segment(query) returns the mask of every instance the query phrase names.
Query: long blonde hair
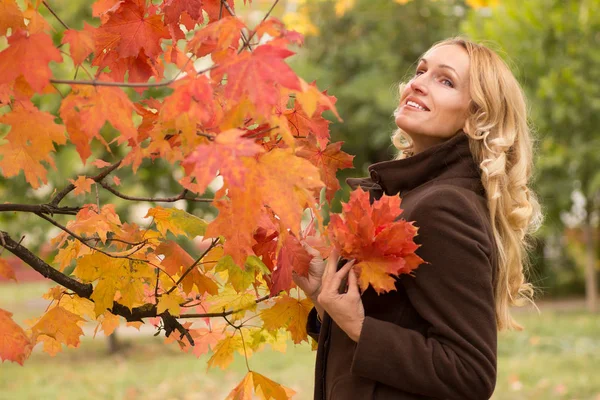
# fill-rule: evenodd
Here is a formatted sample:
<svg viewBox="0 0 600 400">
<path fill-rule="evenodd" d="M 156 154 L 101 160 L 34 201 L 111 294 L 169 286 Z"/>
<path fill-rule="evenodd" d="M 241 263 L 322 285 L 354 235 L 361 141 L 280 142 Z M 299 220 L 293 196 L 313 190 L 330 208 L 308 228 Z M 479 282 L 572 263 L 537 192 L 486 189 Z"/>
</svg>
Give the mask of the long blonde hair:
<svg viewBox="0 0 600 400">
<path fill-rule="evenodd" d="M 529 301 L 533 302 L 534 286 L 526 280 L 525 274 L 531 265 L 528 255 L 534 245 L 532 234 L 540 227 L 543 217 L 540 205 L 535 194 L 528 186 L 532 174 L 535 139 L 528 125 L 526 101 L 522 89 L 507 65 L 498 54 L 483 45 L 461 38 L 452 38 L 436 43 L 432 48 L 447 45 L 459 45 L 467 51 L 470 61 L 470 90 L 471 104 L 464 131 L 468 136 L 470 149 L 476 163 L 480 166 L 482 183 L 487 192 L 487 202 L 497 249 L 497 277 L 495 285 L 496 318 L 498 329 L 523 329 L 510 315 L 510 306 L 520 306 Z M 412 155 L 412 140 L 399 128 L 392 137 L 392 141 L 399 152 L 398 160 Z M 399 88 L 401 94 L 404 85 Z"/>
</svg>

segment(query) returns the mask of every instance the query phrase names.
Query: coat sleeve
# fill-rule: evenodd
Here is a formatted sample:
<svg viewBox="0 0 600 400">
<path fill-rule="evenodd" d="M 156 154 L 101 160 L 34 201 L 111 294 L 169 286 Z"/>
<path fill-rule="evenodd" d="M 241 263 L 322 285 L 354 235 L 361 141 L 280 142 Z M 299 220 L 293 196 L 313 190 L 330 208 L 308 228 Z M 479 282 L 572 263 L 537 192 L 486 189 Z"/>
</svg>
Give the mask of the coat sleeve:
<svg viewBox="0 0 600 400">
<path fill-rule="evenodd" d="M 482 400 L 490 398 L 496 383 L 496 364 L 497 330 L 494 298 L 492 244 L 482 220 L 473 204 L 458 189 L 441 187 L 426 195 L 412 212 L 411 219 L 419 229 L 414 241 L 422 246 L 415 252 L 430 264 L 423 264 L 415 270 L 415 277 L 403 276 L 401 280 L 411 303 L 421 317 L 431 325 L 425 334 L 370 317 L 365 319 L 353 358 L 352 373 L 406 391 L 437 398 Z"/>
</svg>

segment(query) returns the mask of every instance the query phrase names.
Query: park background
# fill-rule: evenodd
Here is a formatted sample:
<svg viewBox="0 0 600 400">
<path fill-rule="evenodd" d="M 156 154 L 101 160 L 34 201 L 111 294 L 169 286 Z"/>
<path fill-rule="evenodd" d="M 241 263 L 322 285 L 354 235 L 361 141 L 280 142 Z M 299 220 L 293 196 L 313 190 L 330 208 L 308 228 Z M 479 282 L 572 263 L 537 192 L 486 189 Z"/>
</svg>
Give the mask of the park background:
<svg viewBox="0 0 600 400">
<path fill-rule="evenodd" d="M 501 333 L 499 347 L 499 375 L 494 399 L 559 399 L 600 400 L 600 318 L 598 314 L 597 277 L 600 266 L 600 47 L 600 0 L 459 1 L 449 0 L 337 0 L 279 1 L 272 14 L 307 36 L 305 44 L 289 61 L 296 72 L 308 82 L 316 80 L 318 87 L 337 97 L 336 106 L 344 123 L 331 118 L 331 141 L 345 141 L 343 150 L 355 156 L 353 169 L 338 173 L 341 183 L 348 176 L 365 176 L 368 164 L 391 159 L 395 151 L 389 139 L 394 129 L 392 113 L 398 101 L 397 84 L 413 73 L 416 59 L 434 42 L 461 33 L 477 40 L 485 40 L 505 58 L 524 87 L 529 101 L 532 128 L 536 137 L 536 167 L 533 187 L 540 197 L 546 219 L 537 236 L 530 279 L 538 290 L 537 310 L 530 306 L 515 312 L 525 331 Z M 111 341 L 93 336 L 93 327 L 89 329 L 79 349 L 66 349 L 53 358 L 37 349 L 24 367 L 10 363 L 0 364 L 0 399 L 223 399 L 246 373 L 242 356 L 227 371 L 206 370 L 204 359 L 180 352 L 175 344 L 164 344 L 164 337 L 153 337 L 153 329 L 120 328 Z M 311 399 L 314 353 L 308 345 L 295 346 L 290 342 L 285 353 L 266 350 L 250 360 L 260 372 L 298 392 L 296 399 Z M 19 324 L 43 311 L 48 303 L 40 297 L 51 285 L 31 270 L 14 262 L 18 282 L 0 282 L 0 307 L 15 312 L 14 318 Z M 33 191 L 24 180 L 0 178 L 0 198 L 17 203 L 45 196 L 54 188 L 52 182 L 63 182 L 83 170 L 74 148 L 62 148 L 56 156 L 57 170 L 50 174 L 50 184 Z M 168 165 L 156 163 L 143 167 L 128 190 L 134 195 L 169 195 L 179 190 L 167 184 Z M 51 6 L 69 26 L 81 30 L 84 21 L 94 23 L 89 2 L 51 0 Z M 33 219 L 27 223 L 27 245 L 51 257 L 53 249 L 45 243 L 55 233 Z M 236 12 L 251 26 L 258 23 L 274 2 L 254 0 L 250 6 L 236 1 Z M 149 205 L 116 202 L 120 213 L 139 219 Z M 182 202 L 173 204 L 206 219 L 214 212 L 206 205 Z M 1 213 L 0 223 L 3 227 L 24 223 L 16 215 Z M 348 199 L 349 188 L 343 184 L 331 208 L 339 212 L 339 203 Z M 41 6 L 40 11 L 51 22 L 49 11 Z M 55 40 L 61 41 L 57 29 Z"/>
</svg>

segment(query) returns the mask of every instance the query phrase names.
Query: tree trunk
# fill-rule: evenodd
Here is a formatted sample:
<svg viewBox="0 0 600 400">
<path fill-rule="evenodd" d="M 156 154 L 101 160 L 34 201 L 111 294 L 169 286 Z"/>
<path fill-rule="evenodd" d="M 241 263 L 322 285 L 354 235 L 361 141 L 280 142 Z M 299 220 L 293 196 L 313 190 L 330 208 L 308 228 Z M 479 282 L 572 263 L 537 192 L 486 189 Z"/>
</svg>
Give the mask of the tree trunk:
<svg viewBox="0 0 600 400">
<path fill-rule="evenodd" d="M 587 310 L 592 313 L 596 313 L 598 310 L 598 283 L 596 265 L 596 244 L 594 238 L 593 229 L 594 229 L 591 223 L 591 216 L 589 211 L 583 226 L 584 234 L 586 259 L 585 262 L 586 299 Z"/>
<path fill-rule="evenodd" d="M 115 329 L 112 334 L 107 337 L 108 343 L 108 351 L 110 354 L 114 354 L 120 351 L 121 347 L 120 343 L 117 336 L 117 330 Z"/>
</svg>

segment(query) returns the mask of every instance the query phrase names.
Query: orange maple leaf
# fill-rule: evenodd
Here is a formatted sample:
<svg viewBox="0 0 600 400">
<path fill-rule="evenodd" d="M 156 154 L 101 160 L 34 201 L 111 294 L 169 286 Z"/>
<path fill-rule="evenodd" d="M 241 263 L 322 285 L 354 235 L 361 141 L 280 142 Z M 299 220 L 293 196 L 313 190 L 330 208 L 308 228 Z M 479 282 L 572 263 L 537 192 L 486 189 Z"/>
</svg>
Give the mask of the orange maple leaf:
<svg viewBox="0 0 600 400">
<path fill-rule="evenodd" d="M 229 15 L 229 11 L 225 9 L 222 5 L 222 0 L 202 0 L 202 6 L 205 12 L 206 11 L 209 18 L 209 23 L 216 21 L 228 15 Z M 225 0 L 230 9 L 235 13 L 235 9 L 234 0 Z M 246 0 L 243 1 L 246 3 Z"/>
<path fill-rule="evenodd" d="M 224 74 L 227 74 L 227 84 L 225 88 L 225 95 L 230 99 L 239 101 L 247 95 L 259 112 L 268 115 L 272 108 L 280 101 L 279 85 L 290 89 L 301 90 L 299 79 L 294 72 L 283 60 L 296 53 L 286 49 L 266 44 L 257 47 L 251 52 L 243 52 L 238 55 L 231 56 L 211 72 L 211 76 L 218 82 L 222 79 Z"/>
<path fill-rule="evenodd" d="M 335 173 L 340 169 L 353 168 L 353 157 L 341 150 L 343 142 L 330 143 L 323 151 L 316 144 L 316 139 L 310 135 L 308 139 L 298 140 L 299 146 L 295 154 L 308 160 L 314 165 L 319 168 L 321 178 L 327 187 L 326 192 L 326 199 L 330 203 L 335 194 L 341 187 Z"/>
<path fill-rule="evenodd" d="M 7 360 L 18 363 L 22 365 L 31 353 L 32 345 L 29 338 L 23 329 L 12 320 L 12 313 L 11 313 L 0 308 L 0 358 L 3 362 Z"/>
<path fill-rule="evenodd" d="M 308 314 L 313 305 L 310 299 L 299 300 L 293 297 L 286 295 L 275 298 L 275 304 L 271 307 L 261 312 L 260 316 L 264 323 L 264 328 L 268 330 L 277 330 L 285 327 L 291 333 L 293 342 L 297 344 L 307 339 L 306 323 L 308 318 Z"/>
<path fill-rule="evenodd" d="M 46 162 L 54 168 L 54 161 L 52 155 L 55 149 L 53 143 L 66 144 L 66 138 L 63 126 L 55 124 L 53 115 L 40 111 L 31 104 L 19 103 L 14 106 L 12 111 L 0 117 L 0 124 L 5 124 L 12 127 L 4 139 L 8 142 L 0 146 L 0 166 L 5 177 L 16 176 L 22 169 L 26 179 L 35 190 L 41 183 L 47 183 L 47 171 L 42 162 Z"/>
<path fill-rule="evenodd" d="M 202 4 L 202 0 L 164 0 L 162 7 L 164 14 L 164 21 L 171 31 L 171 35 L 175 37 L 174 33 L 177 32 L 177 39 L 183 38 L 184 36 L 179 27 L 180 21 L 185 25 L 188 30 L 192 30 L 195 24 L 203 22 Z M 189 18 L 182 14 L 185 13 Z"/>
<path fill-rule="evenodd" d="M 6 35 L 8 29 L 10 28 L 14 32 L 21 28 L 25 28 L 24 18 L 23 14 L 14 0 L 2 0 L 0 3 L 0 22 L 0 35 Z"/>
<path fill-rule="evenodd" d="M 289 400 L 296 392 L 273 381 L 260 374 L 253 371 L 249 371 L 241 382 L 232 391 L 227 397 L 226 400 L 253 400 L 253 391 L 263 400 Z"/>
<path fill-rule="evenodd" d="M 342 214 L 335 214 L 331 215 L 328 231 L 331 242 L 344 258 L 358 260 L 354 267 L 359 273 L 359 283 L 362 290 L 366 290 L 369 284 L 379 293 L 395 290 L 395 276 L 409 273 L 425 261 L 414 253 L 419 246 L 413 242 L 418 230 L 411 222 L 396 219 L 404 211 L 400 208 L 401 200 L 400 196 L 389 196 L 385 195 L 371 205 L 368 193 L 359 188 L 351 193 L 348 203 L 342 203 Z"/>
<path fill-rule="evenodd" d="M 84 24 L 84 29 L 80 31 L 72 29 L 69 29 L 64 32 L 62 43 L 68 43 L 70 46 L 70 50 L 71 56 L 75 65 L 81 64 L 94 50 L 93 27 L 85 22 Z"/>
<path fill-rule="evenodd" d="M 242 157 L 252 157 L 265 151 L 251 139 L 243 138 L 245 131 L 234 129 L 219 133 L 212 143 L 199 146 L 186 158 L 182 164 L 186 172 L 186 177 L 181 182 L 184 187 L 200 194 L 204 193 L 209 183 L 216 178 L 217 171 L 223 176 L 227 185 L 231 187 L 246 187 L 245 177 L 245 168 Z"/>
<path fill-rule="evenodd" d="M 42 336 L 47 336 L 55 341 L 59 344 L 65 344 L 72 347 L 78 347 L 80 343 L 80 336 L 82 336 L 83 332 L 79 324 L 85 321 L 84 319 L 74 313 L 70 312 L 59 306 L 51 309 L 43 315 L 39 321 L 31 328 L 32 332 L 32 342 L 37 342 L 47 340 Z M 56 346 L 52 346 L 52 350 L 56 350 Z M 48 350 L 45 343 L 45 350 Z"/>
<path fill-rule="evenodd" d="M 95 31 L 96 53 L 100 54 L 113 51 L 117 52 L 120 58 L 135 57 L 143 50 L 148 57 L 156 59 L 162 51 L 160 44 L 160 40 L 170 38 L 169 33 L 162 21 L 162 15 L 153 15 L 145 16 L 148 12 L 146 1 L 142 0 L 124 0 L 118 6 L 114 12 L 110 14 L 107 21 Z"/>
<path fill-rule="evenodd" d="M 118 139 L 119 143 L 125 141 L 137 142 L 137 131 L 134 127 L 132 117 L 134 110 L 134 106 L 121 88 L 110 87 L 73 86 L 73 90 L 62 102 L 59 112 L 67 128 L 71 142 L 75 144 L 77 150 L 83 162 L 91 155 L 90 142 L 94 137 L 106 145 L 106 143 L 100 134 L 100 130 L 108 120 L 121 134 Z"/>
<path fill-rule="evenodd" d="M 73 193 L 77 196 L 78 195 L 82 195 L 86 193 L 90 193 L 92 185 L 96 182 L 92 179 L 82 175 L 80 175 L 76 180 L 70 179 L 69 180 L 74 186 L 75 184 L 75 188 Z"/>
<path fill-rule="evenodd" d="M 2 258 L 0 258 L 0 278 L 17 281 L 15 274 L 12 268 L 6 260 Z"/>
<path fill-rule="evenodd" d="M 187 50 L 194 53 L 198 57 L 202 57 L 211 54 L 211 57 L 215 63 L 221 62 L 234 55 L 238 50 L 242 29 L 246 27 L 241 20 L 236 17 L 231 16 L 227 16 L 214 23 L 209 24 L 195 33 L 193 38 L 188 41 Z"/>
<path fill-rule="evenodd" d="M 51 77 L 52 73 L 48 65 L 50 61 L 58 62 L 62 61 L 62 57 L 60 53 L 53 44 L 52 40 L 48 34 L 42 32 L 28 35 L 26 31 L 18 30 L 8 38 L 9 47 L 0 52 L 0 84 L 9 83 L 14 82 L 17 77 L 22 74 L 26 80 L 36 92 L 41 92 L 48 84 Z"/>
</svg>

